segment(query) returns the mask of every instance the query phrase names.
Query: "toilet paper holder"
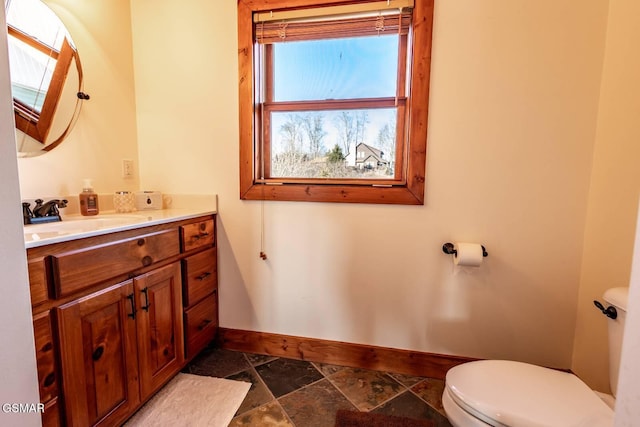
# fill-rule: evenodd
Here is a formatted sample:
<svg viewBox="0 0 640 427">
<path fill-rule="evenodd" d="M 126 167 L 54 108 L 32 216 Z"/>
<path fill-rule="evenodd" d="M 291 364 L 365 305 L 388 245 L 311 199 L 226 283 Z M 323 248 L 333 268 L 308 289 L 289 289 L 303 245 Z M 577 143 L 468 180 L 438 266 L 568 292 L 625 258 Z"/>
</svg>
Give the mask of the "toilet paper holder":
<svg viewBox="0 0 640 427">
<path fill-rule="evenodd" d="M 448 242 L 443 245 L 442 249 L 444 253 L 457 256 L 457 251 L 453 243 Z M 488 255 L 487 251 L 483 245 L 481 245 L 483 258 L 488 256 Z"/>
</svg>

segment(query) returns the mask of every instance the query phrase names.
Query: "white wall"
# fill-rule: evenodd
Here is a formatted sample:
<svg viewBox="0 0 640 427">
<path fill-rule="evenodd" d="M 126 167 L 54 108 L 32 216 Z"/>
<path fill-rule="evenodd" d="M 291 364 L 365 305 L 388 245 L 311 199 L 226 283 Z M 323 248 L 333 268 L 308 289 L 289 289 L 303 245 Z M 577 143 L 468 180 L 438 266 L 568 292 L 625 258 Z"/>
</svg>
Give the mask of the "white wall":
<svg viewBox="0 0 640 427">
<path fill-rule="evenodd" d="M 2 340 L 0 347 L 0 366 L 2 370 L 0 385 L 0 405 L 8 403 L 38 403 L 39 399 L 35 355 L 35 348 L 31 315 L 31 310 L 22 224 L 16 153 L 13 124 L 13 110 L 10 98 L 3 94 L 10 93 L 10 83 L 7 50 L 7 34 L 3 30 L 0 34 L 0 91 L 3 95 L 0 100 L 0 183 L 0 220 L 2 224 L 0 228 L 0 270 L 2 274 L 0 285 L 0 336 Z M 0 425 L 23 426 L 41 426 L 39 413 L 25 414 L 5 413 L 0 406 Z M 0 12 L 0 28 L 6 28 L 4 8 Z"/>
<path fill-rule="evenodd" d="M 605 319 L 594 307 L 592 301 L 600 298 L 606 289 L 617 286 L 626 286 L 629 282 L 640 186 L 640 126 L 638 118 L 640 114 L 640 57 L 637 53 L 640 30 L 637 19 L 640 15 L 640 3 L 636 0 L 611 0 L 609 8 L 606 53 L 604 62 L 599 111 L 586 225 L 574 352 L 572 369 L 593 387 L 603 391 L 609 391 L 608 372 L 607 327 Z"/>
<path fill-rule="evenodd" d="M 426 204 L 421 207 L 295 203 L 264 203 L 264 233 L 269 261 L 260 261 L 261 203 L 239 201 L 236 2 L 133 0 L 132 13 L 139 146 L 142 186 L 172 192 L 219 193 L 219 215 L 221 326 L 468 356 L 511 358 L 566 368 L 571 366 L 584 231 L 600 89 L 608 0 L 582 3 L 579 8 L 570 0 L 517 1 L 497 0 L 436 1 L 429 124 Z M 490 254 L 480 270 L 456 272 L 440 248 L 445 241 L 481 241 Z"/>
<path fill-rule="evenodd" d="M 22 199 L 44 198 L 75 195 L 82 191 L 83 178 L 92 178 L 95 189 L 98 193 L 110 193 L 121 190 L 139 190 L 139 182 L 137 170 L 133 179 L 125 179 L 121 177 L 122 159 L 132 159 L 137 167 L 138 157 L 136 137 L 134 88 L 131 43 L 131 28 L 129 0 L 93 0 L 89 2 L 77 0 L 44 0 L 61 19 L 68 29 L 78 49 L 84 73 L 84 91 L 92 97 L 84 102 L 77 122 L 67 139 L 59 146 L 50 152 L 35 158 L 22 158 L 18 160 Z"/>
</svg>

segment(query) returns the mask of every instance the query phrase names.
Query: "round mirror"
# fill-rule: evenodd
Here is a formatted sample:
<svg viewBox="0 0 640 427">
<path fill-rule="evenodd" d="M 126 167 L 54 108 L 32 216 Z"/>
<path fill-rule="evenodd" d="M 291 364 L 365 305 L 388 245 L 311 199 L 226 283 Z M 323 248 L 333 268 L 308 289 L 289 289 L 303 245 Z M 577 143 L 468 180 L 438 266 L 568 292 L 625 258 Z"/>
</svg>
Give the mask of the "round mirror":
<svg viewBox="0 0 640 427">
<path fill-rule="evenodd" d="M 10 71 L 16 127 L 17 150 L 20 157 L 36 156 L 49 151 L 59 145 L 70 132 L 78 117 L 83 99 L 89 99 L 82 91 L 82 70 L 77 50 L 65 26 L 54 12 L 40 0 L 7 0 L 6 7 Z"/>
</svg>

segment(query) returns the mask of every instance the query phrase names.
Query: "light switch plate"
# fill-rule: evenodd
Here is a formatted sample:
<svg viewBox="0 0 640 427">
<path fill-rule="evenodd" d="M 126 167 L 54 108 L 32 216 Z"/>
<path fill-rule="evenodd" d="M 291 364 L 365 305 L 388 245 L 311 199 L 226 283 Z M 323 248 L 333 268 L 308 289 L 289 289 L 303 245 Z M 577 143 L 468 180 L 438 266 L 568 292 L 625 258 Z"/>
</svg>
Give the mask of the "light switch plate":
<svg viewBox="0 0 640 427">
<path fill-rule="evenodd" d="M 123 159 L 122 162 L 122 177 L 125 178 L 133 178 L 134 174 L 134 167 L 133 160 L 129 159 Z"/>
</svg>

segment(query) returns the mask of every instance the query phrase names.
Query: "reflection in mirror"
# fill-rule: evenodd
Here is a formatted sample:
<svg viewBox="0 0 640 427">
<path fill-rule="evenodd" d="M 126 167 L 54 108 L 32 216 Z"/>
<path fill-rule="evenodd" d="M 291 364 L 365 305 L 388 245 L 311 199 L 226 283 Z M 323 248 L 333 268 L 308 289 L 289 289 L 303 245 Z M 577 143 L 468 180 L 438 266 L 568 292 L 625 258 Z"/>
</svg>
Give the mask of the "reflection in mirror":
<svg viewBox="0 0 640 427">
<path fill-rule="evenodd" d="M 77 50 L 66 28 L 54 12 L 40 0 L 6 0 L 5 5 L 7 18 L 10 71 L 15 115 L 18 156 L 25 157 L 42 154 L 56 147 L 70 132 L 79 114 L 82 99 L 89 99 L 82 91 L 82 71 Z"/>
</svg>

